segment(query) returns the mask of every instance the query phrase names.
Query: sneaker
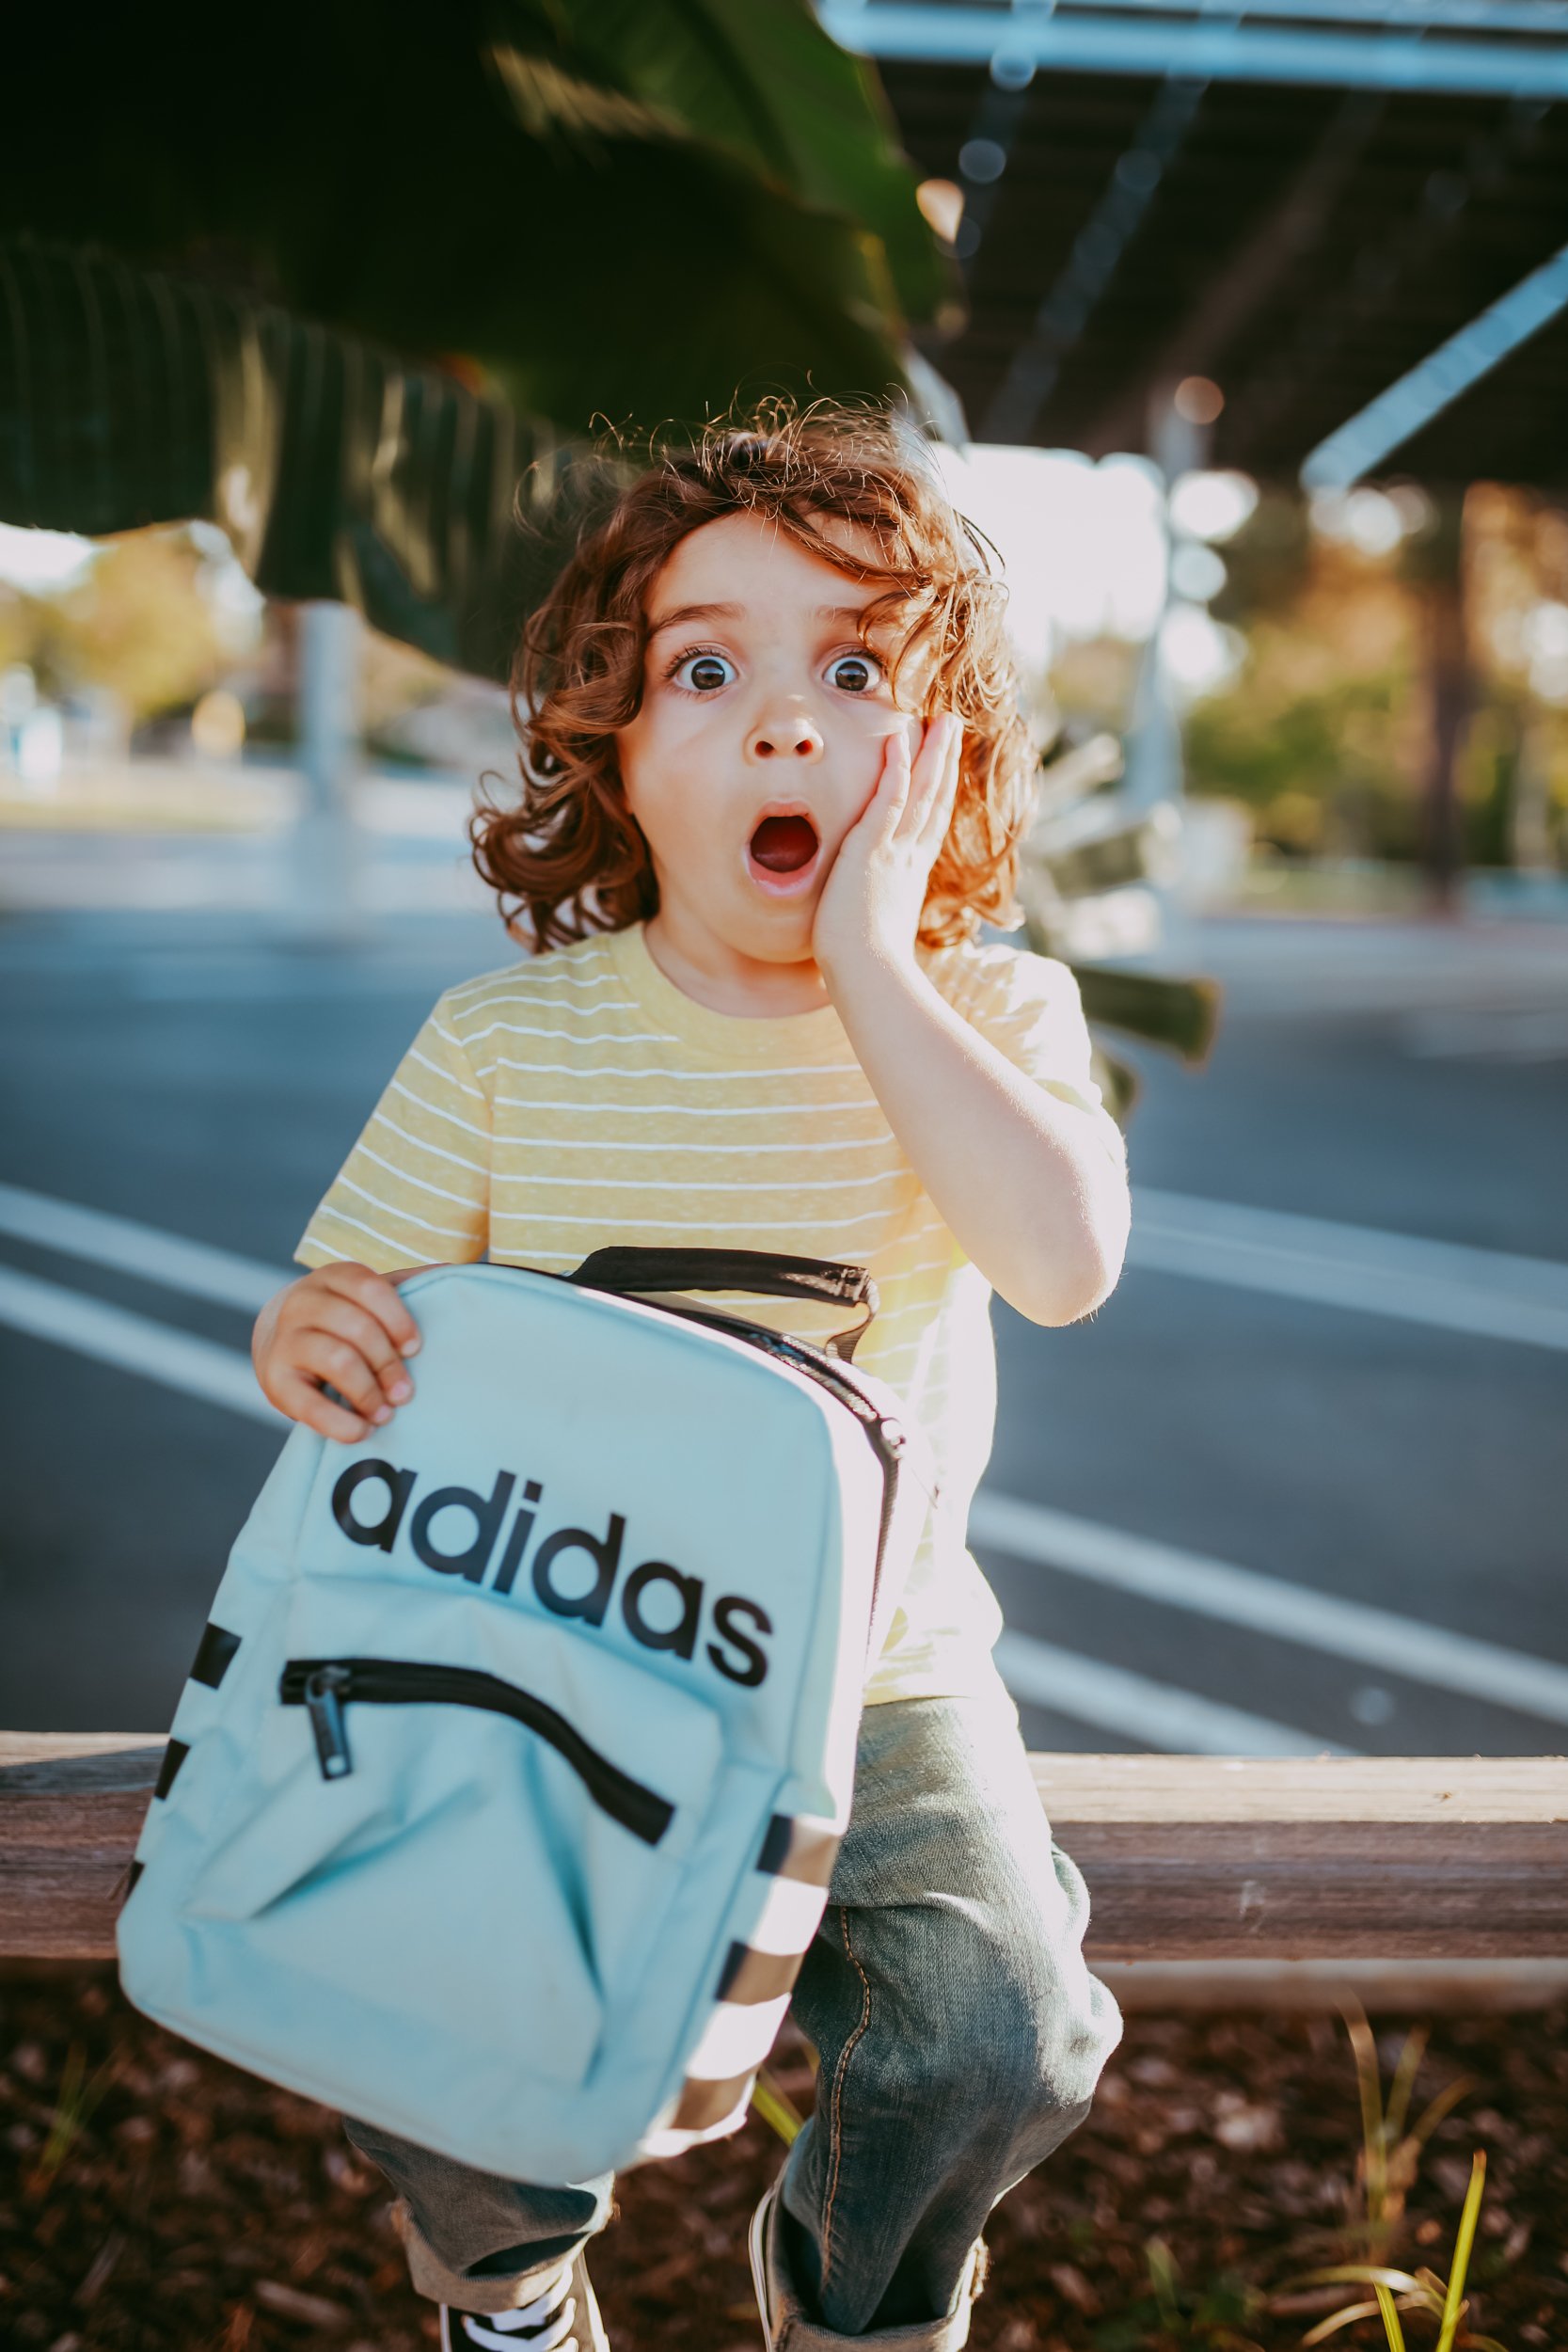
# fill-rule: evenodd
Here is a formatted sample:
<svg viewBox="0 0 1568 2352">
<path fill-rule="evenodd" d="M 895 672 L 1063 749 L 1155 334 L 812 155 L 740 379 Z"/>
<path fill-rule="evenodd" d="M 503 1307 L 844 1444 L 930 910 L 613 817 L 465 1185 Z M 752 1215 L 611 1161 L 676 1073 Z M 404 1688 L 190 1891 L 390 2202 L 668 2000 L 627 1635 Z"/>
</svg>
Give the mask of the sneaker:
<svg viewBox="0 0 1568 2352">
<path fill-rule="evenodd" d="M 772 2244 L 780 2183 L 777 2179 L 766 2192 L 754 2213 L 749 2232 L 749 2250 L 752 2273 L 767 2352 L 773 2352 L 780 2297 L 776 2290 Z"/>
<path fill-rule="evenodd" d="M 581 2252 L 563 2265 L 529 2303 L 494 2313 L 472 2313 L 443 2304 L 439 2309 L 441 2352 L 610 2352 L 601 2316 Z"/>
<path fill-rule="evenodd" d="M 751 2267 L 767 2352 L 784 2343 L 821 2346 L 851 2342 L 808 2321 L 786 2269 L 778 2240 L 778 2203 L 782 2176 L 764 2194 L 753 2217 L 749 2234 Z M 918 2340 L 919 2352 L 958 2352 L 968 2342 L 973 2304 L 983 2288 L 988 2255 L 983 2240 L 976 2240 L 969 2254 L 958 2294 L 958 2309 L 949 2317 L 926 2326 L 878 2332 L 877 2340 L 913 2347 Z"/>
</svg>

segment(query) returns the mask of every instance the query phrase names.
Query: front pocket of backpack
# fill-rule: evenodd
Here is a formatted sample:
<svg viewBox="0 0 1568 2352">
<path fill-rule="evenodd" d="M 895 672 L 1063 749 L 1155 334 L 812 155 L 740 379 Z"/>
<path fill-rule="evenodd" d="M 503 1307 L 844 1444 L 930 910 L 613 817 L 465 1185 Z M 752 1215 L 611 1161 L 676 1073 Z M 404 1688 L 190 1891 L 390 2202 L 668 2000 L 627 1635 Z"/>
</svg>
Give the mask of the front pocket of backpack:
<svg viewBox="0 0 1568 2352">
<path fill-rule="evenodd" d="M 721 1740 L 713 1709 L 661 1679 L 551 1629 L 529 1645 L 527 1684 L 514 1657 L 505 1675 L 455 1662 L 348 1656 L 290 1660 L 247 1775 L 250 1801 L 229 1821 L 182 1905 L 191 1919 L 232 1923 L 257 1961 L 289 1978 L 330 1984 L 390 2016 L 457 2018 L 466 2040 L 528 2055 L 530 2069 L 561 2084 L 583 2081 L 599 2042 L 607 1994 L 625 1996 L 628 1962 L 644 1966 L 713 1791 Z M 658 1758 L 659 1788 L 630 1767 L 628 1756 Z"/>
</svg>

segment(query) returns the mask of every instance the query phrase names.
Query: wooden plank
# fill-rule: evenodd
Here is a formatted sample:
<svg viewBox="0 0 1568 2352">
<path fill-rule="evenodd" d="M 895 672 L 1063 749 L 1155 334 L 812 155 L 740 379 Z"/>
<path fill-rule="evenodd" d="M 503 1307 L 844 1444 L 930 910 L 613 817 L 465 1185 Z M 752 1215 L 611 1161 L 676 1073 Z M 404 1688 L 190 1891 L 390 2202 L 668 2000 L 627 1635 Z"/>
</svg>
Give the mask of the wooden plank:
<svg viewBox="0 0 1568 2352">
<path fill-rule="evenodd" d="M 1371 2015 L 1409 2017 L 1456 2013 L 1470 2015 L 1547 2010 L 1568 2002 L 1568 1957 L 1544 1960 L 1355 1958 L 1275 1960 L 1245 1957 L 1180 1961 L 1158 1958 L 1127 1962 L 1096 1957 L 1095 1969 L 1125 2012 L 1241 2011 L 1338 2013 L 1351 1996 Z"/>
<path fill-rule="evenodd" d="M 1085 1876 L 1093 1908 L 1085 1947 L 1092 1960 L 1111 1962 L 1349 1959 L 1545 1960 L 1568 1957 L 1568 1760 L 1559 1757 L 1225 1759 L 1182 1756 L 1049 1755 L 1031 1759 L 1054 1836 Z M 90 1959 L 110 1956 L 119 1894 L 156 1776 L 164 1742 L 153 1735 L 0 1735 L 0 1957 Z"/>
<path fill-rule="evenodd" d="M 1072 1820 L 1202 1822 L 1243 1820 L 1404 1822 L 1467 1820 L 1559 1824 L 1568 1820 L 1568 1758 L 1560 1756 L 1316 1757 L 1221 1758 L 1205 1756 L 1049 1754 L 1030 1758 L 1047 1813 Z"/>
<path fill-rule="evenodd" d="M 1568 1760 L 1560 1757 L 1240 1758 L 1048 1755 L 1031 1760 L 1054 1835 L 1082 1869 L 1092 1897 L 1086 1949 L 1102 1961 L 1354 1958 L 1543 1959 L 1568 1955 Z"/>
<path fill-rule="evenodd" d="M 166 1746 L 161 1736 L 137 1734 L 55 1735 L 0 1734 L 0 1957 L 87 1959 L 113 1956 L 115 1920 L 131 1860 Z"/>
</svg>

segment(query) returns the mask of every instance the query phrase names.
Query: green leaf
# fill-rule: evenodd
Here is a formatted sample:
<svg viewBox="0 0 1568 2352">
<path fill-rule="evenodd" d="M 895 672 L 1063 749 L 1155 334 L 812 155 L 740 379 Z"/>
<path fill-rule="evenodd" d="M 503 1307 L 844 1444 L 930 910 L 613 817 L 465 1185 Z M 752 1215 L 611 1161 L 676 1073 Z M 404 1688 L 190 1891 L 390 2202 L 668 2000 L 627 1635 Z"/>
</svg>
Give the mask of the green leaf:
<svg viewBox="0 0 1568 2352">
<path fill-rule="evenodd" d="M 1367 2317 L 1377 2315 L 1380 2306 L 1374 2300 L 1347 2306 L 1320 2322 L 1301 2338 L 1303 2347 L 1319 2344 L 1342 2328 Z"/>
<path fill-rule="evenodd" d="M 798 0 L 640 0 L 640 8 L 457 0 L 379 27 L 355 0 L 276 0 L 262 41 L 246 11 L 204 11 L 159 1 L 96 20 L 87 38 L 69 11 L 43 12 L 29 28 L 33 86 L 66 99 L 12 109 L 0 148 L 0 228 L 188 274 L 424 364 L 453 354 L 481 364 L 515 406 L 581 435 L 596 414 L 646 425 L 726 411 L 738 388 L 879 397 L 902 381 L 903 316 L 924 315 L 913 267 L 901 310 L 882 239 L 911 214 L 935 271 L 941 260 L 861 77 Z M 507 27 L 555 93 L 554 117 L 593 101 L 594 137 L 562 135 L 547 105 L 527 122 L 494 56 Z M 612 40 L 628 47 L 619 82 L 602 55 Z"/>
<path fill-rule="evenodd" d="M 12 325 L 12 364 L 0 407 L 0 514 L 16 523 L 102 534 L 163 521 L 206 518 L 223 526 L 260 588 L 288 597 L 337 597 L 357 605 L 376 627 L 450 664 L 504 677 L 520 615 L 554 575 L 580 522 L 606 505 L 614 486 L 605 469 L 563 445 L 549 426 L 368 342 L 304 324 L 275 306 L 77 251 L 16 240 L 0 243 L 0 311 Z M 522 524 L 517 521 L 516 483 L 527 468 Z"/>
<path fill-rule="evenodd" d="M 1095 1042 L 1091 1050 L 1091 1074 L 1112 1117 L 1119 1126 L 1125 1127 L 1141 1091 L 1141 1079 L 1131 1066 Z"/>
<path fill-rule="evenodd" d="M 1473 2159 L 1472 2169 L 1461 2217 L 1447 2292 L 1436 2352 L 1450 2352 L 1464 2308 L 1464 2288 L 1484 2191 L 1486 2162 L 1484 2151 L 1477 2151 Z"/>
<path fill-rule="evenodd" d="M 556 99 L 558 119 L 574 100 L 592 137 L 594 92 L 641 109 L 648 135 L 684 136 L 762 172 L 802 204 L 859 224 L 881 248 L 869 265 L 885 284 L 885 300 L 911 320 L 927 321 L 956 295 L 956 281 L 915 202 L 915 175 L 897 150 L 895 123 L 873 71 L 826 36 L 803 0 L 575 0 L 568 14 L 530 0 L 505 0 L 494 21 L 514 35 L 513 56 L 523 64 L 513 88 L 527 119 L 537 122 L 549 97 L 528 52 L 539 40 L 560 47 L 590 79 Z"/>
<path fill-rule="evenodd" d="M 791 2146 L 803 2127 L 803 2121 L 792 2103 L 766 2069 L 761 2069 L 754 2082 L 751 2098 L 752 2108 L 779 2137 L 786 2147 Z"/>
<path fill-rule="evenodd" d="M 884 399 L 906 386 L 903 319 L 927 317 L 952 292 L 871 72 L 829 40 L 801 0 L 467 0 L 372 28 L 357 0 L 277 0 L 261 41 L 248 15 L 159 1 L 82 25 L 66 10 L 31 24 L 33 87 L 70 97 L 11 109 L 0 167 L 0 517 L 96 534 L 165 520 L 218 520 L 263 590 L 355 601 L 381 629 L 465 669 L 504 675 L 519 619 L 620 475 L 583 454 L 594 420 L 639 427 L 702 420 L 768 392 Z M 525 529 L 510 510 L 524 473 Z"/>
<path fill-rule="evenodd" d="M 1067 899 L 1092 897 L 1147 880 L 1161 845 L 1158 834 L 1141 821 L 1071 847 L 1047 850 L 1032 848 L 1028 859 L 1043 868 L 1057 895 Z"/>
<path fill-rule="evenodd" d="M 1170 2329 L 1180 2326 L 1181 2320 L 1180 2274 L 1168 2245 L 1157 2235 L 1145 2241 L 1145 2252 L 1151 2286 L 1164 2325 Z"/>
<path fill-rule="evenodd" d="M 1478 2078 L 1473 2075 L 1458 2077 L 1433 2097 L 1407 2136 L 1420 2147 L 1445 2117 L 1465 2097 L 1478 2087 Z"/>
<path fill-rule="evenodd" d="M 1380 2312 L 1383 2319 L 1390 2352 L 1406 2352 L 1405 2340 L 1392 2295 L 1386 2286 L 1380 2283 L 1374 2289 Z"/>
<path fill-rule="evenodd" d="M 1218 983 L 1206 978 L 1174 978 L 1099 965 L 1073 965 L 1086 1018 L 1176 1052 L 1191 1063 L 1200 1063 L 1207 1057 L 1217 1027 L 1221 993 Z"/>
<path fill-rule="evenodd" d="M 1402 2046 L 1390 2089 L 1385 2120 L 1385 2137 L 1391 2148 L 1401 2140 L 1416 2079 L 1428 2040 L 1427 2028 L 1416 2027 L 1407 2037 Z"/>
<path fill-rule="evenodd" d="M 1418 2291 L 1419 2281 L 1409 2273 L 1384 2265 L 1345 2265 L 1318 2269 L 1302 2275 L 1291 2284 L 1344 2283 L 1379 2284 L 1405 2293 Z"/>
</svg>

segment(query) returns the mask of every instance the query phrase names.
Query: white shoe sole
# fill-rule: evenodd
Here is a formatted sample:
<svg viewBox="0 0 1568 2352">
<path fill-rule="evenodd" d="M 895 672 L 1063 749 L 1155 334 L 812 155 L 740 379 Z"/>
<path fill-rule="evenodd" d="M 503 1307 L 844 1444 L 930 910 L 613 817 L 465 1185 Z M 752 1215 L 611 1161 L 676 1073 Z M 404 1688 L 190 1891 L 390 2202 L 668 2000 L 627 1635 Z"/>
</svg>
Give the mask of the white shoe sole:
<svg viewBox="0 0 1568 2352">
<path fill-rule="evenodd" d="M 608 2340 L 592 2283 L 579 2256 L 573 2280 L 578 2312 L 567 2344 L 581 2346 L 581 2352 L 609 2352 Z M 451 2306 L 439 2305 L 439 2352 L 474 2352 L 467 2333 L 453 2328 Z M 532 2338 L 518 2333 L 515 2339 L 521 2352 L 525 2352 Z M 509 2332 L 498 2328 L 497 2335 Z"/>
<path fill-rule="evenodd" d="M 768 2189 L 754 2213 L 750 2226 L 748 2243 L 752 2280 L 763 2332 L 766 2352 L 772 2352 L 774 2339 L 769 2309 L 766 2252 L 766 2231 L 779 2191 L 776 2183 Z"/>
</svg>

